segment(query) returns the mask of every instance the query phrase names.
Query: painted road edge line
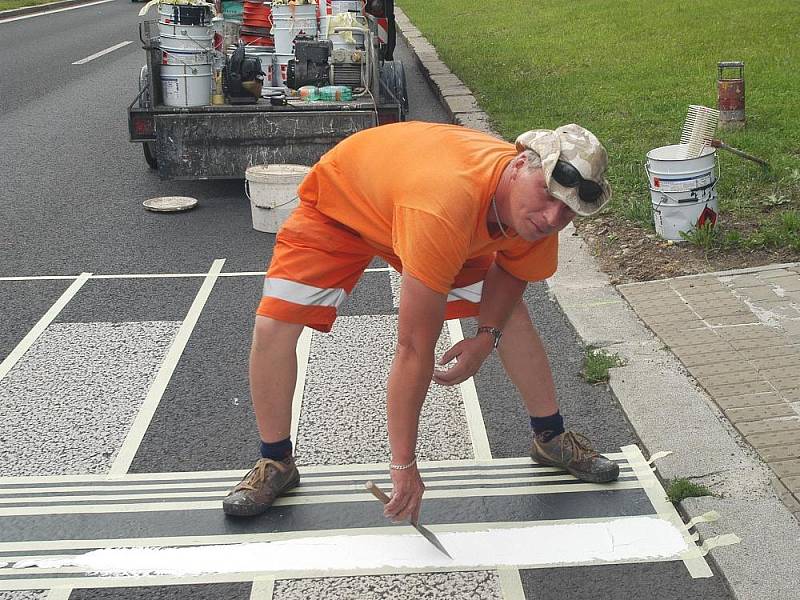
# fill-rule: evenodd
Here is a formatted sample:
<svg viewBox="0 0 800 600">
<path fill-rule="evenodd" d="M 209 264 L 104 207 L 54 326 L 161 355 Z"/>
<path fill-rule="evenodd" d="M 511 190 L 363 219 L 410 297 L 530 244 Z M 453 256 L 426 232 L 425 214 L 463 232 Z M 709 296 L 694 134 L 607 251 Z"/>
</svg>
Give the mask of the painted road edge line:
<svg viewBox="0 0 800 600">
<path fill-rule="evenodd" d="M 651 503 L 659 516 L 672 524 L 681 531 L 689 549 L 696 547 L 686 526 L 674 506 L 669 501 L 663 488 L 643 456 L 638 446 L 630 445 L 620 448 L 639 479 L 641 484 Z M 713 573 L 704 558 L 699 556 L 682 558 L 691 578 L 707 578 L 712 577 Z"/>
<path fill-rule="evenodd" d="M 466 418 L 475 459 L 491 459 L 492 457 L 484 420 L 482 414 L 473 377 L 459 384 L 466 414 Z M 464 339 L 462 328 L 459 319 L 453 319 L 446 321 L 452 346 Z"/>
<path fill-rule="evenodd" d="M 0 382 L 16 364 L 21 357 L 25 354 L 49 325 L 53 322 L 67 304 L 77 293 L 90 277 L 92 273 L 82 273 L 63 293 L 45 314 L 33 327 L 4 360 L 0 365 Z"/>
<path fill-rule="evenodd" d="M 274 578 L 264 576 L 255 578 L 251 587 L 250 600 L 272 600 L 274 592 L 275 580 Z"/>
<path fill-rule="evenodd" d="M 114 0 L 99 0 L 97 1 L 84 4 L 80 4 L 52 10 L 47 10 L 6 18 L 0 20 L 0 24 L 41 16 L 48 15 L 81 8 L 107 3 Z"/>
<path fill-rule="evenodd" d="M 136 417 L 108 473 L 110 475 L 121 475 L 127 473 L 135 455 L 180 359 L 196 324 L 226 259 L 217 259 L 213 263 L 198 293 L 177 333 Z"/>
<path fill-rule="evenodd" d="M 509 568 L 501 568 L 497 569 L 500 587 L 503 600 L 526 600 L 520 576 L 519 569 Z"/>
<path fill-rule="evenodd" d="M 82 65 L 101 57 L 114 51 L 124 47 L 132 43 L 132 41 L 125 41 L 100 51 L 87 57 L 71 63 L 73 65 Z"/>
</svg>

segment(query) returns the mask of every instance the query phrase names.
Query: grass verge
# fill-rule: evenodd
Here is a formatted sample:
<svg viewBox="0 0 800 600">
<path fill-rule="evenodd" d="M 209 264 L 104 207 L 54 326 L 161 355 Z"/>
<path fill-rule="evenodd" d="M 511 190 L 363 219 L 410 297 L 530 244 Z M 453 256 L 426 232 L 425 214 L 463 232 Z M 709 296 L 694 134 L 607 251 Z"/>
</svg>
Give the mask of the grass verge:
<svg viewBox="0 0 800 600">
<path fill-rule="evenodd" d="M 666 490 L 668 498 L 672 503 L 677 503 L 686 498 L 708 496 L 714 496 L 710 489 L 703 485 L 694 483 L 685 478 L 677 478 L 670 481 Z"/>
<path fill-rule="evenodd" d="M 52 2 L 55 0 L 0 0 L 0 11 L 31 6 L 38 6 L 43 4 L 47 4 Z"/>
<path fill-rule="evenodd" d="M 586 350 L 584 362 L 584 366 L 581 374 L 587 382 L 594 384 L 609 381 L 609 368 L 618 367 L 624 365 L 624 361 L 615 354 L 607 352 L 601 349 L 590 347 Z"/>
</svg>

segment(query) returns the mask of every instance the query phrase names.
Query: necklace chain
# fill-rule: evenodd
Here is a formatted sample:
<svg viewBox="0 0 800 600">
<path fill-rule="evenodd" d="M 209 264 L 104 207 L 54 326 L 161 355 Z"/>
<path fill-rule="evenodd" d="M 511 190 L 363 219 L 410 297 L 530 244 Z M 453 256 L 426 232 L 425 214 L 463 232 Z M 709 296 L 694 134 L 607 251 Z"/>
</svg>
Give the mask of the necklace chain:
<svg viewBox="0 0 800 600">
<path fill-rule="evenodd" d="M 499 217 L 498 211 L 496 205 L 495 197 L 493 195 L 492 200 L 492 205 L 497 224 L 503 237 L 510 239 L 510 237 L 505 230 L 501 221 Z"/>
</svg>

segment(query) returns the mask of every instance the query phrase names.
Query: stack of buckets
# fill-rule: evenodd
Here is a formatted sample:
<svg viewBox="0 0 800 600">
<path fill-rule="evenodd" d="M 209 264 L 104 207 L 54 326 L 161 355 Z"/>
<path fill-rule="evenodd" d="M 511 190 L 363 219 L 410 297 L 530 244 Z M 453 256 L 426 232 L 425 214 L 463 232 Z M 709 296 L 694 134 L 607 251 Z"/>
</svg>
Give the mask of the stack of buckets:
<svg viewBox="0 0 800 600">
<path fill-rule="evenodd" d="M 226 21 L 235 21 L 241 23 L 243 15 L 243 4 L 242 0 L 222 0 L 221 4 L 222 8 L 223 16 Z"/>
<path fill-rule="evenodd" d="M 162 54 L 161 76 L 163 103 L 168 106 L 178 106 L 185 107 L 210 105 L 211 95 L 213 77 L 212 62 L 213 40 L 214 35 L 211 22 L 213 16 L 209 6 L 184 4 L 158 4 L 159 20 L 158 24 Z"/>
<path fill-rule="evenodd" d="M 274 37 L 275 57 L 275 85 L 286 86 L 288 64 L 294 57 L 294 39 L 301 35 L 317 38 L 317 4 L 279 5 L 275 4 L 272 7 L 272 18 L 273 22 L 272 33 Z"/>
<path fill-rule="evenodd" d="M 246 170 L 245 190 L 251 205 L 253 228 L 259 231 L 270 233 L 277 233 L 282 224 L 299 204 L 297 189 L 299 185 L 310 170 L 307 166 L 288 164 L 253 165 Z"/>
<path fill-rule="evenodd" d="M 272 21 L 271 3 L 245 0 L 242 16 L 242 26 L 240 30 L 240 39 L 247 45 L 246 54 L 257 58 L 261 61 L 262 70 L 265 76 L 264 86 L 274 86 L 273 68 L 275 51 L 273 38 L 271 33 Z"/>
<path fill-rule="evenodd" d="M 716 156 L 714 147 L 705 147 L 698 158 L 686 158 L 688 146 L 683 143 L 656 148 L 648 152 L 645 167 L 648 177 L 655 228 L 658 235 L 665 239 L 675 241 L 684 241 L 683 233 L 687 233 L 699 226 L 707 223 L 714 224 L 718 215 Z"/>
</svg>

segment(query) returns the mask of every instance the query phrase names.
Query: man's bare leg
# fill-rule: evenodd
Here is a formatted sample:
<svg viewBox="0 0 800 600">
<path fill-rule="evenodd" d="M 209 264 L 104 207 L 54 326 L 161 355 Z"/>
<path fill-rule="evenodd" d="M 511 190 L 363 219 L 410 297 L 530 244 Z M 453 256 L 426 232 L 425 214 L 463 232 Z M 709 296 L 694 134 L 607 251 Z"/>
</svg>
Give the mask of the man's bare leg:
<svg viewBox="0 0 800 600">
<path fill-rule="evenodd" d="M 292 403 L 297 377 L 297 366 L 296 349 L 297 341 L 303 329 L 303 325 L 288 323 L 257 315 L 254 330 L 250 356 L 249 371 L 251 397 L 259 431 L 262 441 L 272 443 L 288 438 L 290 434 L 292 411 Z"/>
<path fill-rule="evenodd" d="M 561 432 L 555 388 L 549 363 L 543 346 L 524 302 L 518 302 L 506 324 L 498 350 L 505 369 L 522 396 L 530 416 L 536 418 L 554 416 Z M 579 434 L 568 432 L 551 437 L 555 431 L 544 431 L 535 435 L 532 444 L 531 455 L 537 463 L 565 468 L 581 480 L 598 483 L 616 480 L 619 473 L 618 465 L 595 452 L 587 439 Z M 542 419 L 537 426 L 551 421 L 555 419 Z"/>
<path fill-rule="evenodd" d="M 276 498 L 299 483 L 300 476 L 291 453 L 292 447 L 290 437 L 293 398 L 297 375 L 296 343 L 304 326 L 279 321 L 265 317 L 257 316 L 253 336 L 250 358 L 250 375 L 251 397 L 262 443 L 262 457 L 237 486 L 223 499 L 223 509 L 226 514 L 234 516 L 253 516 L 265 512 L 272 504 Z"/>
<path fill-rule="evenodd" d="M 510 378 L 521 394 L 529 415 L 535 417 L 550 416 L 559 410 L 550 365 L 542 343 L 523 302 L 518 302 L 503 330 L 503 336 L 498 347 L 498 352 L 504 367 Z"/>
</svg>

